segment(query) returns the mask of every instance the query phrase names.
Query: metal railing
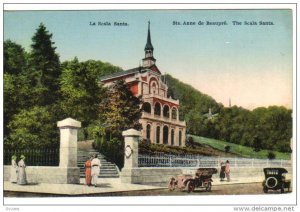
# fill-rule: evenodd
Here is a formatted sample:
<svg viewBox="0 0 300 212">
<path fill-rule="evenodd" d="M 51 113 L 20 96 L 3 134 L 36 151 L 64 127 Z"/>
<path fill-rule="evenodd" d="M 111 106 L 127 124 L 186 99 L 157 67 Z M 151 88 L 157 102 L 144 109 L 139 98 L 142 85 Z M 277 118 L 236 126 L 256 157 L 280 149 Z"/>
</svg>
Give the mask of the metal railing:
<svg viewBox="0 0 300 212">
<path fill-rule="evenodd" d="M 22 155 L 26 156 L 25 163 L 28 166 L 58 166 L 59 164 L 59 149 L 4 149 L 4 165 L 11 165 L 11 157 L 14 155 L 18 156 L 17 157 L 17 163 L 20 159 L 21 154 Z"/>
<path fill-rule="evenodd" d="M 197 167 L 206 168 L 210 167 L 212 168 L 216 168 L 220 167 L 220 163 L 229 160 L 231 167 L 291 167 L 292 165 L 291 160 L 276 160 L 248 158 L 240 158 L 236 157 L 234 158 L 212 157 L 207 157 L 196 155 L 172 155 L 168 154 L 158 153 L 159 154 L 143 155 L 139 154 L 138 159 L 138 163 L 139 167 Z"/>
</svg>

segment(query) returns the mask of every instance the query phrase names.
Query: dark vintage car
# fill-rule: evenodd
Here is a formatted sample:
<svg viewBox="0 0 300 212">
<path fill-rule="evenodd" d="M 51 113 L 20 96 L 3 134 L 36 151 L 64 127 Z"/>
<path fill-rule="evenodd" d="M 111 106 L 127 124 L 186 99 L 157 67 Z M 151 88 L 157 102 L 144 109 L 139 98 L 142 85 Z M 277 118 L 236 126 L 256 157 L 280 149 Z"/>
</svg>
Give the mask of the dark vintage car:
<svg viewBox="0 0 300 212">
<path fill-rule="evenodd" d="M 194 177 L 191 175 L 186 174 L 178 175 L 177 177 L 173 177 L 169 180 L 168 187 L 170 191 L 172 191 L 176 188 L 183 190 L 187 189 L 188 193 L 194 191 L 197 187 L 201 188 L 205 188 L 206 192 L 211 190 L 213 180 L 211 179 L 213 174 L 217 173 L 217 169 L 213 168 L 198 168 L 196 172 Z"/>
<path fill-rule="evenodd" d="M 289 192 L 291 182 L 290 180 L 286 180 L 285 174 L 289 172 L 286 169 L 282 168 L 264 168 L 263 171 L 264 171 L 265 179 L 263 182 L 263 191 L 267 194 L 269 190 L 280 190 L 281 193 L 284 193 L 284 189 L 287 188 Z"/>
</svg>

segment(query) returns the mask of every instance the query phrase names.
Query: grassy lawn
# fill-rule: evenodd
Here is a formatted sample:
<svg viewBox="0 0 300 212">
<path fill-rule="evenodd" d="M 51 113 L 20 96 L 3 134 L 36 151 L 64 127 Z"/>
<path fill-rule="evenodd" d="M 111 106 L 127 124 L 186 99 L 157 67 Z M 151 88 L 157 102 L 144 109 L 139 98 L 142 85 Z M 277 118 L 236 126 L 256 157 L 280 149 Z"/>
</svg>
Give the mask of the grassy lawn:
<svg viewBox="0 0 300 212">
<path fill-rule="evenodd" d="M 231 147 L 229 152 L 242 156 L 240 157 L 255 158 L 267 158 L 267 156 L 270 151 L 271 150 L 262 150 L 258 152 L 254 152 L 252 148 L 227 142 L 219 140 L 208 138 L 197 136 L 191 135 L 189 135 L 193 137 L 194 141 L 204 145 L 206 145 L 219 150 L 224 151 L 224 147 L 228 145 Z M 287 160 L 290 159 L 291 154 L 289 153 L 285 153 L 274 151 L 272 152 L 275 153 L 276 157 L 275 159 L 283 159 Z"/>
</svg>

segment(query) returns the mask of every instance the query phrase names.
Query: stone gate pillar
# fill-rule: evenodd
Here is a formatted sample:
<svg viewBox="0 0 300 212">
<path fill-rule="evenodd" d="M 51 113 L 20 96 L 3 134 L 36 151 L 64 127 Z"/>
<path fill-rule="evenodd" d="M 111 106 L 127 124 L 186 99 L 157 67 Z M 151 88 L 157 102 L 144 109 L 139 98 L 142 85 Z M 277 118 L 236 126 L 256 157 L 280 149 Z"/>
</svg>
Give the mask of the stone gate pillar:
<svg viewBox="0 0 300 212">
<path fill-rule="evenodd" d="M 60 131 L 60 157 L 59 168 L 61 172 L 57 174 L 59 178 L 64 178 L 63 180 L 61 179 L 63 183 L 74 184 L 79 184 L 80 182 L 80 178 L 79 167 L 77 167 L 77 132 L 78 130 L 81 126 L 81 122 L 75 120 L 71 118 L 68 118 L 61 121 L 57 122 L 57 126 L 59 127 Z"/>
<path fill-rule="evenodd" d="M 124 148 L 124 166 L 121 172 L 121 182 L 124 183 L 136 183 L 138 179 L 137 180 L 138 174 L 137 170 L 138 166 L 138 140 L 139 142 L 141 136 L 141 132 L 134 129 L 130 129 L 126 131 L 123 131 L 122 135 L 124 136 L 125 145 Z"/>
</svg>

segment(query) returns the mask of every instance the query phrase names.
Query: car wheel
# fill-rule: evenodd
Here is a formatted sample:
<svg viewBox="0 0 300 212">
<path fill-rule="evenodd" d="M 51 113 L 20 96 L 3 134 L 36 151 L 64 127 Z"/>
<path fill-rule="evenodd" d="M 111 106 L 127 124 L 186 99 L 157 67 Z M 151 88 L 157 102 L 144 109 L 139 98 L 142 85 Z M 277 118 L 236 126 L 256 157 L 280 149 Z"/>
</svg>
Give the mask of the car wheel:
<svg viewBox="0 0 300 212">
<path fill-rule="evenodd" d="M 209 191 L 207 192 L 211 191 L 212 186 L 211 182 L 208 182 L 207 186 L 206 187 L 206 191 Z"/>
<path fill-rule="evenodd" d="M 267 177 L 266 184 L 267 188 L 271 189 L 276 187 L 278 183 L 278 180 L 274 177 L 269 177 L 268 179 Z"/>
<path fill-rule="evenodd" d="M 187 187 L 188 193 L 189 193 L 193 191 L 194 191 L 194 185 L 192 181 L 190 181 L 187 183 Z"/>
<path fill-rule="evenodd" d="M 175 179 L 173 178 L 171 178 L 168 184 L 168 187 L 169 191 L 173 191 L 175 188 Z"/>
</svg>

